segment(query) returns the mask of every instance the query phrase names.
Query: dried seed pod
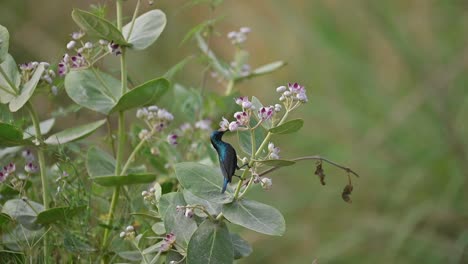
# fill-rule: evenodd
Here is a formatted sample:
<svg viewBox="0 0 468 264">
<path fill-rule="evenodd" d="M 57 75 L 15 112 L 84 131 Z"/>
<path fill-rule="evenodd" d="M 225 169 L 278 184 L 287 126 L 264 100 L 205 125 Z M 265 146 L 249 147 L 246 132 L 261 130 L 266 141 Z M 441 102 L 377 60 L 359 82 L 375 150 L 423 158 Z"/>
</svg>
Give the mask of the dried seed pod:
<svg viewBox="0 0 468 264">
<path fill-rule="evenodd" d="M 350 196 L 353 190 L 353 186 L 350 184 L 349 184 L 345 186 L 342 193 L 342 198 L 345 202 L 352 203 L 351 197 Z"/>
<path fill-rule="evenodd" d="M 322 163 L 321 162 L 317 164 L 316 169 L 314 174 L 318 176 L 322 185 L 325 185 L 325 176 L 324 171 L 322 167 Z"/>
</svg>

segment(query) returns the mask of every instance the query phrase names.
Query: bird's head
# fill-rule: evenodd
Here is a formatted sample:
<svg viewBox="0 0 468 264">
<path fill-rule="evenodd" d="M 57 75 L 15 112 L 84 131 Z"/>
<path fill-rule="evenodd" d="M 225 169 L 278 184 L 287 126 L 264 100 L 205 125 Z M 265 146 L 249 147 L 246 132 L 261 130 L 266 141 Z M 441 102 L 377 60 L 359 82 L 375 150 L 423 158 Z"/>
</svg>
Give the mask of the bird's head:
<svg viewBox="0 0 468 264">
<path fill-rule="evenodd" d="M 212 132 L 210 137 L 212 141 L 219 141 L 223 138 L 222 137 L 226 131 L 222 131 L 216 130 Z"/>
</svg>

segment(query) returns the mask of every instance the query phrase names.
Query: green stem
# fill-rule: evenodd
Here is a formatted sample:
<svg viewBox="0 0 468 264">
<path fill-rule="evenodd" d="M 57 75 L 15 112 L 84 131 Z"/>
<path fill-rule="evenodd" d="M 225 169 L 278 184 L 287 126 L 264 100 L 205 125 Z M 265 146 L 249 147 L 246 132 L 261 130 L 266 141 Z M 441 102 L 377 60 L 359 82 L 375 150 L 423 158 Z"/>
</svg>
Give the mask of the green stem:
<svg viewBox="0 0 468 264">
<path fill-rule="evenodd" d="M 134 26 L 135 21 L 138 14 L 140 4 L 140 0 L 137 0 L 137 2 L 132 19 L 130 29 L 127 36 L 126 35 L 126 39 L 127 41 L 130 37 L 132 33 Z"/>
<path fill-rule="evenodd" d="M 119 111 L 118 122 L 118 145 L 116 159 L 115 175 L 121 175 L 122 162 L 125 144 L 125 116 L 123 111 Z M 108 223 L 107 221 L 108 228 L 104 232 L 101 250 L 104 252 L 108 245 L 109 241 L 109 235 L 113 224 L 114 216 L 117 205 L 119 198 L 120 191 L 120 187 L 117 186 L 114 190 L 108 215 Z M 127 89 L 127 71 L 126 66 L 125 47 L 121 47 L 122 53 L 120 58 L 121 66 L 121 85 L 122 95 L 126 93 Z M 122 30 L 122 8 L 123 0 L 117 0 L 116 6 L 117 16 L 117 26 L 119 30 Z M 104 263 L 108 263 L 108 258 L 105 256 L 102 261 Z"/>
<path fill-rule="evenodd" d="M 48 195 L 49 193 L 48 186 L 46 178 L 46 164 L 45 159 L 44 152 L 42 148 L 43 141 L 41 132 L 40 127 L 40 123 L 37 114 L 34 109 L 31 103 L 27 101 L 26 106 L 32 120 L 33 124 L 35 130 L 36 138 L 39 142 L 40 146 L 37 148 L 37 152 L 40 171 L 41 181 L 42 186 L 43 190 L 43 202 L 44 210 L 47 210 L 49 207 L 49 199 Z M 49 256 L 49 249 L 48 234 L 45 234 L 43 242 L 44 262 L 47 263 L 49 262 L 47 260 Z"/>
<path fill-rule="evenodd" d="M 19 90 L 13 83 L 10 79 L 5 72 L 1 66 L 0 69 L 0 73 L 10 86 L 13 90 L 15 92 L 13 93 L 5 88 L 0 86 L 4 91 L 13 95 L 17 95 L 19 92 Z"/>
<path fill-rule="evenodd" d="M 234 80 L 230 80 L 227 86 L 225 94 L 227 96 L 231 94 L 234 86 L 235 82 Z"/>
<path fill-rule="evenodd" d="M 122 170 L 121 174 L 124 175 L 127 171 L 130 165 L 133 161 L 135 157 L 137 152 L 143 147 L 144 143 L 148 140 L 145 138 L 143 139 L 142 139 L 134 149 L 127 160 Z"/>
</svg>

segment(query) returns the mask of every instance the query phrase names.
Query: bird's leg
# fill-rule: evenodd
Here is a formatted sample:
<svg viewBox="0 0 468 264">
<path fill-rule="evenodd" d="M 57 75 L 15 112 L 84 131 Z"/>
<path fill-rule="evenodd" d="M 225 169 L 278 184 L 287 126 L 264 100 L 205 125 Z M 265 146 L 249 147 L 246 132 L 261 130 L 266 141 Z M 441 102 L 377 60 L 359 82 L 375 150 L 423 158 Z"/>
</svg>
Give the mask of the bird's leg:
<svg viewBox="0 0 468 264">
<path fill-rule="evenodd" d="M 240 168 L 239 166 L 238 169 L 241 169 L 245 167 L 246 166 L 250 169 L 251 168 L 248 163 L 243 164 Z"/>
</svg>

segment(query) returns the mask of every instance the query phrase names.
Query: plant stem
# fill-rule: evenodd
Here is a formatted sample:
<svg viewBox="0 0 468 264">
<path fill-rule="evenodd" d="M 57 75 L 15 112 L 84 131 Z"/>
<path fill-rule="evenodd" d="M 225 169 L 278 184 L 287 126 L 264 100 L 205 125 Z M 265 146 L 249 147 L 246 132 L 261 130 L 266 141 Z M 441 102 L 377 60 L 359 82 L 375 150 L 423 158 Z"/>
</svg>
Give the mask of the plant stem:
<svg viewBox="0 0 468 264">
<path fill-rule="evenodd" d="M 141 148 L 147 140 L 145 137 L 144 139 L 142 139 L 134 149 L 127 160 L 122 170 L 121 175 L 125 175 L 130 165 L 133 161 L 135 157 L 136 153 L 138 153 Z"/>
<path fill-rule="evenodd" d="M 226 90 L 225 95 L 227 96 L 231 94 L 234 86 L 234 82 L 235 84 L 234 80 L 229 80 Z"/>
<path fill-rule="evenodd" d="M 39 142 L 40 146 L 37 148 L 37 152 L 40 171 L 41 181 L 43 192 L 43 202 L 44 210 L 47 210 L 49 207 L 49 200 L 48 196 L 49 192 L 46 177 L 46 166 L 44 154 L 42 147 L 43 141 L 41 132 L 40 127 L 40 123 L 37 114 L 34 109 L 31 103 L 27 101 L 26 105 L 25 105 L 30 115 L 35 130 L 36 138 Z M 43 242 L 44 262 L 48 264 L 49 249 L 48 234 L 45 234 Z"/>
<path fill-rule="evenodd" d="M 116 159 L 115 175 L 121 175 L 122 162 L 125 144 L 125 116 L 123 111 L 118 111 L 118 145 Z M 109 242 L 109 236 L 113 222 L 115 212 L 119 198 L 120 191 L 120 187 L 118 185 L 114 190 L 108 215 L 108 223 L 107 221 L 108 228 L 106 228 L 104 232 L 101 250 L 104 251 L 107 247 Z M 120 58 L 121 74 L 121 85 L 122 95 L 126 93 L 127 89 L 127 77 L 126 60 L 126 56 L 125 47 L 121 47 L 122 53 Z M 116 4 L 117 18 L 117 26 L 120 31 L 122 30 L 122 8 L 123 0 L 117 0 Z M 105 255 L 102 262 L 107 264 L 108 260 Z"/>
</svg>

